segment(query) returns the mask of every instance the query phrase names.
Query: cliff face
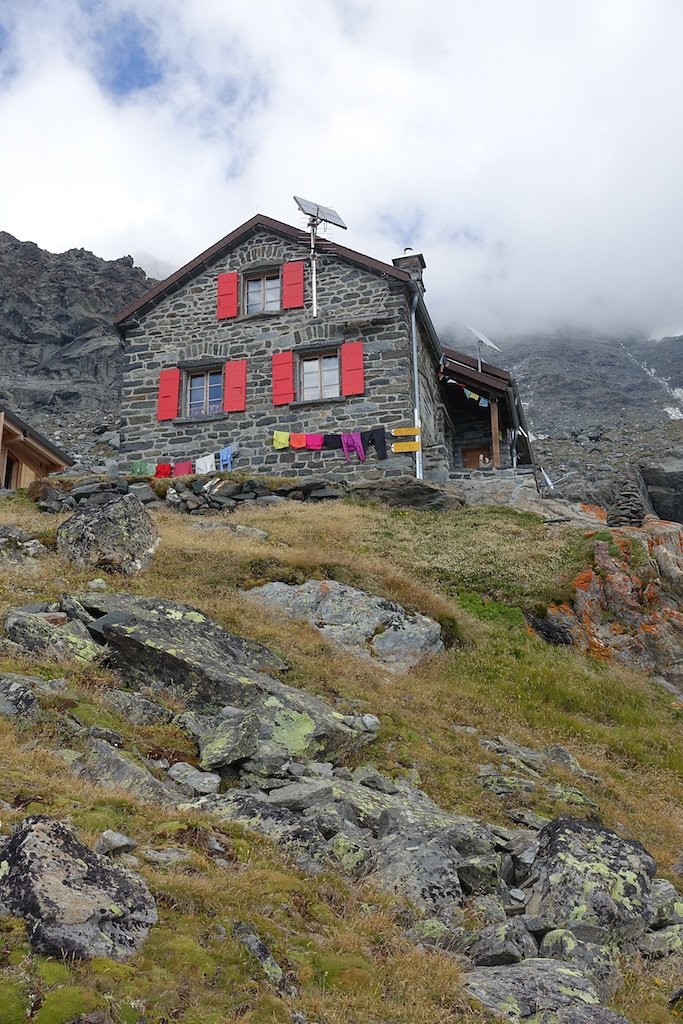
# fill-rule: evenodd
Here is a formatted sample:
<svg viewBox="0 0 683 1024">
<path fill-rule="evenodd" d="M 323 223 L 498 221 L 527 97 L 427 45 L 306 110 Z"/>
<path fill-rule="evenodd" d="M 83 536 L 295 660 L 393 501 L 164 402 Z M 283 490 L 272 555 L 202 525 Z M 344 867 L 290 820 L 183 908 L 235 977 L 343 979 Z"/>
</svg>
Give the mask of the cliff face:
<svg viewBox="0 0 683 1024">
<path fill-rule="evenodd" d="M 108 262 L 80 248 L 55 255 L 39 248 L 35 243 L 19 241 L 7 232 L 0 232 L 0 400 L 33 422 L 82 413 L 115 414 L 118 405 L 121 346 L 119 336 L 111 322 L 113 314 L 154 284 L 129 256 Z"/>
</svg>

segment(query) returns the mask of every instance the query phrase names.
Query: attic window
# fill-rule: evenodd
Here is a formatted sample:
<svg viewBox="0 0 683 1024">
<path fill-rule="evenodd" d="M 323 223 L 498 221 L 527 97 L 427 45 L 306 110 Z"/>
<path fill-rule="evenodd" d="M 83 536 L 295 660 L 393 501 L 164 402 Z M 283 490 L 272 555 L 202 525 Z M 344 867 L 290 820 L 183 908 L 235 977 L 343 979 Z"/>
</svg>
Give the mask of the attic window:
<svg viewBox="0 0 683 1024">
<path fill-rule="evenodd" d="M 280 276 L 279 271 L 271 271 L 261 275 L 249 276 L 245 278 L 244 285 L 245 296 L 244 301 L 244 307 L 247 314 L 277 311 L 281 308 L 280 301 Z"/>
</svg>

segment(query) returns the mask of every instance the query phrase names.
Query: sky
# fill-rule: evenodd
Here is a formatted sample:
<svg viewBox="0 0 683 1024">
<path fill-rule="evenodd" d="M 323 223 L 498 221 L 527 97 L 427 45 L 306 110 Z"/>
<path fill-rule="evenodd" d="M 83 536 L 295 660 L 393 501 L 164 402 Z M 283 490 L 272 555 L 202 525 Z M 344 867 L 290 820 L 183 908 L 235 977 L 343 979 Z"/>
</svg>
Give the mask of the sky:
<svg viewBox="0 0 683 1024">
<path fill-rule="evenodd" d="M 682 333 L 683 135 L 681 128 L 683 3 L 676 0 L 269 0 L 0 0 L 0 229 L 54 252 L 84 247 L 109 260 L 130 253 L 151 275 L 165 276 L 258 212 L 305 228 L 292 198 L 294 193 L 339 210 L 349 230 L 329 229 L 328 238 L 388 262 L 409 246 L 425 255 L 426 303 L 439 330 L 456 335 L 467 322 L 494 337 L 564 330 Z"/>
</svg>

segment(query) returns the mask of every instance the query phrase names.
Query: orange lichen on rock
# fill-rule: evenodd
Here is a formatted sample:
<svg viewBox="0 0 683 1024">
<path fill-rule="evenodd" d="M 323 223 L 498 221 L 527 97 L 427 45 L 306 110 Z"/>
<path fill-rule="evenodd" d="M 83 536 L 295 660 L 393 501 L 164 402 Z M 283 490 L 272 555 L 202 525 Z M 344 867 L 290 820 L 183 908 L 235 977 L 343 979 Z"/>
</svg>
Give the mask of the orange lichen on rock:
<svg viewBox="0 0 683 1024">
<path fill-rule="evenodd" d="M 583 512 L 588 515 L 603 522 L 607 522 L 607 511 L 603 507 L 587 503 L 581 503 L 580 507 Z"/>
<path fill-rule="evenodd" d="M 593 570 L 589 568 L 578 575 L 574 581 L 574 587 L 578 590 L 589 590 L 595 579 L 595 575 Z"/>
</svg>

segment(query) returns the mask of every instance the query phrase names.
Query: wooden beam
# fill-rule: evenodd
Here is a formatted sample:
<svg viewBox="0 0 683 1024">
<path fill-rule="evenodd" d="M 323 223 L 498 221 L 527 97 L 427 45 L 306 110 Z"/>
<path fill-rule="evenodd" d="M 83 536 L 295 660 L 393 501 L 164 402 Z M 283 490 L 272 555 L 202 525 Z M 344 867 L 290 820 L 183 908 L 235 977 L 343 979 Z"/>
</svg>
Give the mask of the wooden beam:
<svg viewBox="0 0 683 1024">
<path fill-rule="evenodd" d="M 493 465 L 497 470 L 501 465 L 499 430 L 499 413 L 497 400 L 493 399 L 490 402 L 490 414 L 491 424 L 492 446 Z"/>
<path fill-rule="evenodd" d="M 0 488 L 4 488 L 4 483 L 6 467 L 7 451 L 3 441 L 4 429 L 4 412 L 0 410 Z"/>
</svg>

